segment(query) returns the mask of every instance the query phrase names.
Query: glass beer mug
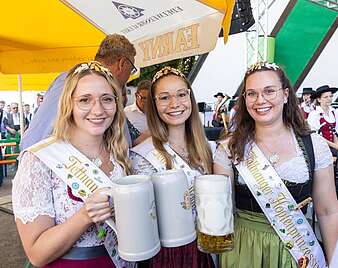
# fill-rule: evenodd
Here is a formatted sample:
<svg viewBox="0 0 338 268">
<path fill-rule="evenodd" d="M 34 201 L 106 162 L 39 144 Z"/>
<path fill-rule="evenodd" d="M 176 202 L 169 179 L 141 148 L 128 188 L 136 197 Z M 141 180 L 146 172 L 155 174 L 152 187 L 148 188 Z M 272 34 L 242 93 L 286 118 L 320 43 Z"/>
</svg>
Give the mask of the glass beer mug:
<svg viewBox="0 0 338 268">
<path fill-rule="evenodd" d="M 234 244 L 233 240 L 234 224 L 231 181 L 229 177 L 221 175 L 203 175 L 196 178 L 195 183 L 195 198 L 197 214 L 197 228 L 198 232 L 197 237 L 197 244 L 200 251 L 207 253 L 214 253 L 218 254 L 233 249 Z"/>
</svg>

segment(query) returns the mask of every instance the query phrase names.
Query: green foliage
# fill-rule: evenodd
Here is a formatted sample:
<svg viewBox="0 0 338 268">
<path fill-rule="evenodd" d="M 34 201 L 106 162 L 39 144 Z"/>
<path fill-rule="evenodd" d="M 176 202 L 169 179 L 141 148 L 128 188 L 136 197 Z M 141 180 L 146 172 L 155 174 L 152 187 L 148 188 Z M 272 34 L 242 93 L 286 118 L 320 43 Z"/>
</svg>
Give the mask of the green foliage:
<svg viewBox="0 0 338 268">
<path fill-rule="evenodd" d="M 140 77 L 137 79 L 135 79 L 129 83 L 128 82 L 128 86 L 137 86 L 138 82 L 145 79 L 152 80 L 152 79 L 156 72 L 166 66 L 170 66 L 179 70 L 187 76 L 188 76 L 193 66 L 196 61 L 196 57 L 192 55 L 192 57 L 183 58 L 157 64 L 142 68 L 141 69 Z"/>
</svg>

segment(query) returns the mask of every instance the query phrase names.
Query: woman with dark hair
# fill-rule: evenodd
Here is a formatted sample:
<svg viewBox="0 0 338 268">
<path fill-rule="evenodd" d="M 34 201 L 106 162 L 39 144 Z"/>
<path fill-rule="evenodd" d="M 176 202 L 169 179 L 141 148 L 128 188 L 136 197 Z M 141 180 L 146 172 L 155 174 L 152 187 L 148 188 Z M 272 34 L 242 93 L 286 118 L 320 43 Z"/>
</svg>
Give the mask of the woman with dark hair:
<svg viewBox="0 0 338 268">
<path fill-rule="evenodd" d="M 308 119 L 308 123 L 312 129 L 316 131 L 325 138 L 330 148 L 333 155 L 338 156 L 337 152 L 338 148 L 338 140 L 337 136 L 338 126 L 338 114 L 336 110 L 331 106 L 332 102 L 333 95 L 337 90 L 337 88 L 333 88 L 328 86 L 329 85 L 325 85 L 318 88 L 317 89 L 313 97 L 316 98 L 316 103 L 318 104 L 313 111 L 309 113 Z"/>
<path fill-rule="evenodd" d="M 212 155 L 210 147 L 205 136 L 203 128 L 198 113 L 198 109 L 192 89 L 186 77 L 179 71 L 170 67 L 165 67 L 156 73 L 153 79 L 146 106 L 148 126 L 152 136 L 137 146 L 132 148 L 130 156 L 134 173 L 150 175 L 156 172 L 168 169 L 182 169 L 185 173 L 188 179 L 190 198 L 193 208 L 193 215 L 197 214 L 194 207 L 193 185 L 195 177 L 202 174 L 210 174 L 212 171 Z M 197 250 L 196 240 L 191 243 L 183 246 L 171 248 L 162 248 L 160 252 L 146 263 L 142 263 L 147 267 L 176 268 L 182 267 L 203 268 L 213 267 L 212 257 Z"/>
<path fill-rule="evenodd" d="M 214 159 L 214 173 L 219 174 L 224 174 L 233 178 L 235 190 L 236 210 L 235 245 L 234 250 L 223 254 L 221 258 L 221 267 L 259 268 L 264 267 L 325 267 L 325 257 L 317 240 L 301 209 L 305 212 L 306 206 L 312 196 L 315 210 L 317 215 L 326 252 L 326 259 L 330 260 L 337 240 L 338 230 L 338 204 L 334 187 L 332 159 L 328 146 L 318 134 L 311 134 L 298 106 L 295 94 L 283 70 L 275 64 L 260 62 L 249 68 L 245 75 L 243 86 L 238 101 L 238 109 L 234 118 L 236 128 L 233 133 L 224 136 L 217 148 Z"/>
</svg>

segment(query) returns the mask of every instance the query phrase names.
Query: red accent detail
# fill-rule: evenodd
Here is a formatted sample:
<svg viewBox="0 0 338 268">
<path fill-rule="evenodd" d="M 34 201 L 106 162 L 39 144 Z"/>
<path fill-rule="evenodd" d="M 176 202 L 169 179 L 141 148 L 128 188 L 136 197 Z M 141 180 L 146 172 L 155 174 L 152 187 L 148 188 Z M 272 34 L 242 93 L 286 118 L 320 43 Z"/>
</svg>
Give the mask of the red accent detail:
<svg viewBox="0 0 338 268">
<path fill-rule="evenodd" d="M 72 191 L 70 187 L 68 185 L 67 188 L 68 195 L 72 200 L 80 202 L 84 202 L 83 201 L 82 199 L 77 197 L 72 194 Z"/>
<path fill-rule="evenodd" d="M 327 122 L 323 116 L 322 112 L 321 114 L 320 112 L 320 125 L 324 124 L 321 128 L 320 130 L 323 137 L 328 140 L 332 142 L 334 141 L 334 136 L 333 134 L 336 126 L 336 122 L 332 123 Z M 332 112 L 335 117 L 333 110 Z"/>
</svg>

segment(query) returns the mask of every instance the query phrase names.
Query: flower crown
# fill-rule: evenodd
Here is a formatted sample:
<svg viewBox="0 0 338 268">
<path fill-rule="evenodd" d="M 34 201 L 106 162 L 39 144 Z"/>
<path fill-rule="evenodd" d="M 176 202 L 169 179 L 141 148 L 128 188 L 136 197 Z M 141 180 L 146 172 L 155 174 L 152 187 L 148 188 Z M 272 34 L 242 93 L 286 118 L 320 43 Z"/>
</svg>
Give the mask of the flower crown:
<svg viewBox="0 0 338 268">
<path fill-rule="evenodd" d="M 263 62 L 258 62 L 252 65 L 248 68 L 246 73 L 248 74 L 257 70 L 264 68 L 271 70 L 277 71 L 277 70 L 281 68 L 276 64 L 274 63 L 270 63 L 265 61 Z"/>
<path fill-rule="evenodd" d="M 183 73 L 176 69 L 172 67 L 168 66 L 167 66 L 156 72 L 156 73 L 153 78 L 152 83 L 156 82 L 157 80 L 163 76 L 170 75 L 168 74 L 173 74 L 181 77 L 185 79 L 186 79 L 185 75 Z"/>
<path fill-rule="evenodd" d="M 109 76 L 110 78 L 114 79 L 113 75 L 112 74 L 108 69 L 104 67 L 97 61 L 90 61 L 81 64 L 75 69 L 73 73 L 74 75 L 82 72 L 86 70 L 93 70 L 99 73 L 101 73 L 105 75 L 105 76 Z"/>
</svg>

